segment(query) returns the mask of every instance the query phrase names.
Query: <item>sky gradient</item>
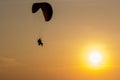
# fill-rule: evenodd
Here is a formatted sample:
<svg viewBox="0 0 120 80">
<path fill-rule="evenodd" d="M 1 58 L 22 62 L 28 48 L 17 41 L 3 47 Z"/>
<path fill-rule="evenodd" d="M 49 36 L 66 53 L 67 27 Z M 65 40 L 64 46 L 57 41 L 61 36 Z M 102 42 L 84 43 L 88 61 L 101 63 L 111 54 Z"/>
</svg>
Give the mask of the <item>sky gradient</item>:
<svg viewBox="0 0 120 80">
<path fill-rule="evenodd" d="M 0 28 L 0 80 L 120 80 L 120 61 L 119 63 L 120 57 L 120 4 L 120 0 L 9 0 L 11 1 L 5 0 L 0 0 L 0 23 L 1 21 Z M 87 69 L 82 66 L 86 63 L 82 64 L 82 58 L 84 58 L 82 50 L 87 46 L 92 46 L 97 45 L 102 45 L 106 51 L 105 55 L 109 56 L 109 60 L 105 65 L 110 67 L 103 69 L 93 70 Z M 44 18 L 40 10 L 34 15 L 31 10 L 32 6 L 34 2 L 48 2 L 52 5 L 54 13 L 52 18 L 50 22 L 45 22 Z M 43 48 L 37 45 L 37 39 L 41 36 L 44 44 Z"/>
</svg>

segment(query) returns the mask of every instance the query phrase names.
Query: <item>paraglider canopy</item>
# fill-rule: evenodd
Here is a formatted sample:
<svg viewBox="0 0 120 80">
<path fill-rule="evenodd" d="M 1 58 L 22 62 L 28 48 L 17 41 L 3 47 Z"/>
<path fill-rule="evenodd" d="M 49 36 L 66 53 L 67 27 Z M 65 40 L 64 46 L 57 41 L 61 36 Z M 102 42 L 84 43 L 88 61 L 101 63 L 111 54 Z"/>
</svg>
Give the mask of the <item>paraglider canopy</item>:
<svg viewBox="0 0 120 80">
<path fill-rule="evenodd" d="M 47 21 L 51 20 L 53 14 L 53 10 L 51 5 L 49 3 L 45 2 L 40 2 L 42 3 L 34 3 L 32 7 L 32 13 L 35 13 L 41 8 L 42 11 L 45 19 L 45 21 Z"/>
</svg>

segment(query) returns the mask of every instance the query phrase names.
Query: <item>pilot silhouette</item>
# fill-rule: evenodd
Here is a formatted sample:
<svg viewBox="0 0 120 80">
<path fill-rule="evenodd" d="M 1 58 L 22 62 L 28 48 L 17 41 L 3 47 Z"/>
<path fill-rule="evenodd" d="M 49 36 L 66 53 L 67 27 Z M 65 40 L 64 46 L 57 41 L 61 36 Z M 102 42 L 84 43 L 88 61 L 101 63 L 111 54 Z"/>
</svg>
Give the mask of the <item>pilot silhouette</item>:
<svg viewBox="0 0 120 80">
<path fill-rule="evenodd" d="M 43 46 L 43 44 L 41 38 L 39 38 L 38 41 L 37 40 L 39 47 L 40 45 Z"/>
</svg>

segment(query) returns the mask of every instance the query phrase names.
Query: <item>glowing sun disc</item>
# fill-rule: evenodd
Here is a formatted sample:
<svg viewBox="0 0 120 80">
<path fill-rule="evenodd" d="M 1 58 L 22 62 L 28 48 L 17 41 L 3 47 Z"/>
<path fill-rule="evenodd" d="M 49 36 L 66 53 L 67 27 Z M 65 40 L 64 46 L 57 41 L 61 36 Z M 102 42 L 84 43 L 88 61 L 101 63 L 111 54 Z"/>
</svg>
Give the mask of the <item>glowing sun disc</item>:
<svg viewBox="0 0 120 80">
<path fill-rule="evenodd" d="M 88 59 L 90 63 L 95 65 L 96 64 L 100 64 L 102 61 L 102 56 L 100 51 L 94 50 L 90 52 L 88 58 Z"/>
</svg>

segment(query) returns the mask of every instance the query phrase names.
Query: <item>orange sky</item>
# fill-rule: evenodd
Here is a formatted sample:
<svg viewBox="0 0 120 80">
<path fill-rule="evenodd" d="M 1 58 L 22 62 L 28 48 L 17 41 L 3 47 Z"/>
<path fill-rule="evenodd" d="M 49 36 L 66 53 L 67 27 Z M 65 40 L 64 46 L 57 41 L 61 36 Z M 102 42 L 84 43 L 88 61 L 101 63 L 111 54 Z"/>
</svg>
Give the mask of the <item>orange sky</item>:
<svg viewBox="0 0 120 80">
<path fill-rule="evenodd" d="M 11 1 L 4 0 L 0 0 L 0 23 L 1 21 L 0 28 L 0 80 L 120 80 L 120 64 L 119 60 L 120 36 L 119 38 L 120 32 L 120 9 L 119 0 L 62 0 L 40 0 L 42 1 L 36 0 L 9 0 Z M 82 58 L 85 59 L 82 55 L 85 54 L 81 51 L 87 46 L 94 45 L 94 43 L 97 45 L 101 44 L 106 46 L 104 49 L 108 52 L 104 54 L 109 56 L 109 61 L 105 65 L 110 66 L 107 68 L 95 70 L 90 70 L 80 66 L 86 65 L 86 63 L 82 64 Z M 54 12 L 52 20 L 49 22 L 45 22 L 41 11 L 37 12 L 36 14 L 32 14 L 31 9 L 33 2 L 42 2 L 44 1 L 48 2 L 52 5 Z M 37 46 L 37 38 L 42 37 L 44 45 L 43 47 Z"/>
</svg>

